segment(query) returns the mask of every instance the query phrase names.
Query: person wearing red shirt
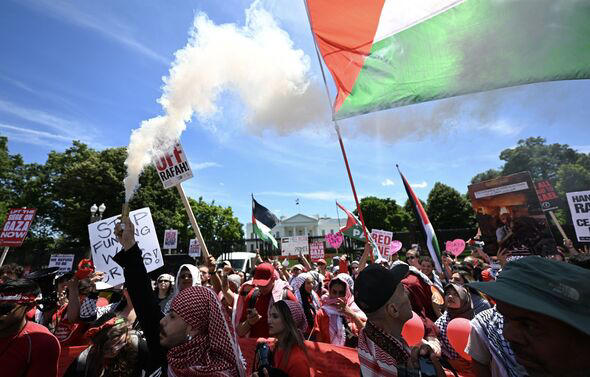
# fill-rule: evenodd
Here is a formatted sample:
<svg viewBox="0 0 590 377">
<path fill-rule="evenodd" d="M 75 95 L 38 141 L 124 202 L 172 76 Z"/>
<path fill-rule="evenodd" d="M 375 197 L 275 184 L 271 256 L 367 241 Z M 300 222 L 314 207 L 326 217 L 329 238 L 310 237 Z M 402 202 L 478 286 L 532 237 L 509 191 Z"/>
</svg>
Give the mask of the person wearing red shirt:
<svg viewBox="0 0 590 377">
<path fill-rule="evenodd" d="M 306 331 L 308 327 L 303 308 L 298 302 L 281 300 L 273 304 L 268 319 L 268 323 L 270 335 L 276 339 L 270 370 L 262 371 L 262 376 L 257 365 L 254 369 L 260 372 L 253 373 L 252 377 L 263 377 L 266 375 L 284 375 L 298 377 L 309 377 L 314 376 L 314 372 L 310 365 L 306 352 L 303 335 Z"/>
<path fill-rule="evenodd" d="M 245 304 L 241 313 L 239 323 L 236 330 L 240 337 L 269 337 L 268 318 L 268 314 L 272 305 L 276 302 L 284 299 L 288 300 L 297 301 L 295 295 L 290 291 L 287 283 L 281 280 L 276 279 L 274 267 L 269 263 L 262 263 L 256 267 L 252 284 L 256 287 L 249 292 L 245 300 Z"/>
<path fill-rule="evenodd" d="M 26 312 L 32 308 L 40 291 L 36 283 L 29 279 L 16 279 L 0 285 L 0 363 L 3 377 L 56 377 L 58 373 L 58 361 L 60 353 L 60 345 L 58 340 L 43 326 L 27 320 Z"/>
</svg>

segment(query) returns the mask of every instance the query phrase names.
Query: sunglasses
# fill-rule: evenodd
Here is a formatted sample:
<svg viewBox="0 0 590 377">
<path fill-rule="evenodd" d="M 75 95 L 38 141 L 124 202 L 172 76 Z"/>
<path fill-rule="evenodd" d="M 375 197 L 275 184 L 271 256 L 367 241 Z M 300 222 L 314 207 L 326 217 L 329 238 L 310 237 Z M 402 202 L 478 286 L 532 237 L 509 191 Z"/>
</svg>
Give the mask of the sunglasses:
<svg viewBox="0 0 590 377">
<path fill-rule="evenodd" d="M 159 280 L 158 283 L 164 283 L 162 282 L 170 283 L 170 281 L 168 280 Z"/>
<path fill-rule="evenodd" d="M 180 279 L 185 280 L 192 280 L 192 275 L 188 274 L 184 274 L 186 275 L 182 275 L 181 274 Z"/>
<path fill-rule="evenodd" d="M 412 259 L 417 259 L 417 257 L 415 256 L 409 256 L 405 259 L 409 259 L 407 260 Z"/>
<path fill-rule="evenodd" d="M 7 304 L 3 305 L 0 305 L 0 316 L 6 315 L 10 313 L 15 309 L 17 305 L 15 304 Z"/>
</svg>

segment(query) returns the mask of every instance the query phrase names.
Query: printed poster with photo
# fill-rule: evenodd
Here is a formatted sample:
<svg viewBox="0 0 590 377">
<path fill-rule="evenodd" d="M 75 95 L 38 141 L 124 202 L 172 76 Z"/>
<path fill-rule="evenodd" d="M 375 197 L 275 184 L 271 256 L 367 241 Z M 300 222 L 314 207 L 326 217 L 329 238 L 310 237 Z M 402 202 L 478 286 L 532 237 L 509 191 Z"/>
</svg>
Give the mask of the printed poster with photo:
<svg viewBox="0 0 590 377">
<path fill-rule="evenodd" d="M 545 255 L 556 254 L 556 243 L 549 227 L 547 219 L 541 207 L 537 193 L 529 172 L 522 172 L 468 186 L 468 192 L 482 234 L 481 239 L 485 243 L 484 252 L 495 256 L 500 248 L 504 248 L 510 251 L 514 255 Z"/>
</svg>

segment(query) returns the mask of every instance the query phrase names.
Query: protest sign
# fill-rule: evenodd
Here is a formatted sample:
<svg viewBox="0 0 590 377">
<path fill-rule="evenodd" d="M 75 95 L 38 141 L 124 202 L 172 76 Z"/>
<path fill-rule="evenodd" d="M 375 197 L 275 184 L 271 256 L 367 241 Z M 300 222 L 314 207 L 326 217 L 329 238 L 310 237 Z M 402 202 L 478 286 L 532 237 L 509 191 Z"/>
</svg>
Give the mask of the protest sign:
<svg viewBox="0 0 590 377">
<path fill-rule="evenodd" d="M 388 231 L 373 229 L 371 232 L 371 237 L 376 243 L 378 248 L 381 255 L 386 256 L 393 255 L 390 247 L 393 235 L 393 233 Z"/>
<path fill-rule="evenodd" d="M 578 192 L 571 192 L 566 194 L 577 238 L 578 242 L 590 242 L 590 191 L 580 191 Z"/>
<path fill-rule="evenodd" d="M 167 229 L 169 230 L 165 230 L 164 236 L 163 249 L 176 249 L 177 247 L 177 243 L 178 231 L 173 229 Z"/>
<path fill-rule="evenodd" d="M 159 177 L 163 185 L 166 189 L 174 186 L 193 177 L 193 174 L 186 156 L 180 143 L 176 143 L 174 147 L 169 151 L 163 154 L 156 156 L 154 160 L 154 164 Z"/>
<path fill-rule="evenodd" d="M 197 239 L 191 239 L 189 243 L 189 248 L 188 255 L 196 258 L 201 256 L 201 249 Z"/>
<path fill-rule="evenodd" d="M 292 237 L 285 237 L 281 239 L 281 254 L 284 256 L 294 255 L 297 256 L 301 254 L 304 255 L 309 253 L 309 244 L 307 236 L 296 236 Z"/>
<path fill-rule="evenodd" d="M 58 273 L 63 274 L 71 271 L 73 266 L 74 258 L 74 254 L 51 254 L 48 268 L 55 267 L 59 268 Z"/>
<path fill-rule="evenodd" d="M 312 242 L 310 245 L 310 257 L 312 262 L 315 262 L 320 259 L 324 258 L 324 243 L 319 241 L 315 241 L 317 242 Z"/>
<path fill-rule="evenodd" d="M 559 199 L 557 194 L 550 180 L 543 180 L 535 183 L 536 190 L 541 207 L 543 211 L 552 211 L 558 209 L 559 203 Z"/>
<path fill-rule="evenodd" d="M 401 241 L 397 240 L 392 240 L 390 247 L 391 252 L 391 256 L 395 254 L 400 251 L 403 245 Z"/>
<path fill-rule="evenodd" d="M 337 249 L 340 247 L 344 239 L 342 233 L 338 232 L 334 234 L 329 233 L 325 235 L 325 239 L 332 248 Z"/>
<path fill-rule="evenodd" d="M 125 281 L 122 268 L 112 259 L 114 255 L 121 251 L 122 247 L 118 242 L 114 233 L 114 228 L 119 216 L 114 216 L 107 219 L 101 220 L 88 225 L 91 251 L 92 257 L 96 270 L 104 272 L 105 276 L 103 282 L 110 286 L 114 286 L 122 283 Z M 164 264 L 150 209 L 148 207 L 129 212 L 129 218 L 132 222 L 135 228 L 135 238 L 139 247 L 141 250 L 144 264 L 148 272 L 152 271 L 160 267 Z"/>
<path fill-rule="evenodd" d="M 27 234 L 36 212 L 36 209 L 32 208 L 12 208 L 9 212 L 6 220 L 2 227 L 2 231 L 0 233 L 0 246 L 11 247 L 17 247 L 21 246 Z"/>
<path fill-rule="evenodd" d="M 556 244 L 550 229 L 545 215 L 541 208 L 538 197 L 529 172 L 523 172 L 470 185 L 468 189 L 469 196 L 478 221 L 481 232 L 481 240 L 485 243 L 483 251 L 494 256 L 500 248 L 505 248 L 514 255 L 547 255 L 556 253 Z"/>
<path fill-rule="evenodd" d="M 464 251 L 466 247 L 466 242 L 461 239 L 457 239 L 453 241 L 447 241 L 445 245 L 446 250 L 456 257 L 460 255 Z"/>
</svg>

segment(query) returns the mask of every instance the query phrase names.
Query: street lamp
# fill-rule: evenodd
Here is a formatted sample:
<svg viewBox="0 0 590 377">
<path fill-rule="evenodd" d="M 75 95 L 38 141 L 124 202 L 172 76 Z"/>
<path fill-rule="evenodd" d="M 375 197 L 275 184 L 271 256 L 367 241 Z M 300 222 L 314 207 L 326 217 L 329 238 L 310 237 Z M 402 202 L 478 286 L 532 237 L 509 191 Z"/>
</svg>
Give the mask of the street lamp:
<svg viewBox="0 0 590 377">
<path fill-rule="evenodd" d="M 93 204 L 90 208 L 91 217 L 90 220 L 90 224 L 103 219 L 102 218 L 103 214 L 106 209 L 106 207 L 104 203 L 102 203 L 99 207 L 95 204 Z"/>
<path fill-rule="evenodd" d="M 102 219 L 103 214 L 106 209 L 106 205 L 103 203 L 98 207 L 99 215 L 99 220 L 103 220 Z"/>
</svg>

